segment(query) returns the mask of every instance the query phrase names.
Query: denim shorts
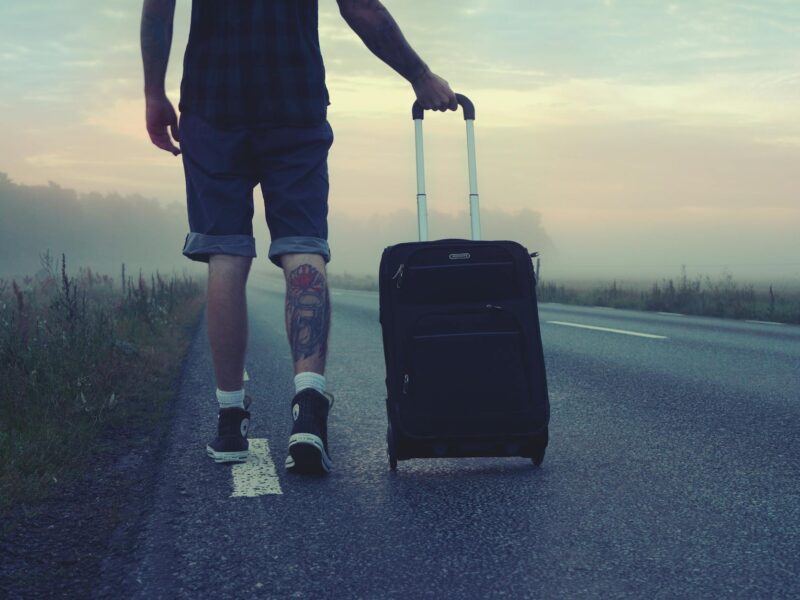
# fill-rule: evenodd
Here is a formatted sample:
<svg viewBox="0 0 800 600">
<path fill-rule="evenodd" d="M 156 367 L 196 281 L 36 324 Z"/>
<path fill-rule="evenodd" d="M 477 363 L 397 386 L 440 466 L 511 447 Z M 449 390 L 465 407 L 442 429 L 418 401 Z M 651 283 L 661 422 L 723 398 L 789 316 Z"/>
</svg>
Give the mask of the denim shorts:
<svg viewBox="0 0 800 600">
<path fill-rule="evenodd" d="M 178 125 L 186 183 L 189 230 L 182 253 L 192 260 L 208 262 L 210 255 L 221 254 L 256 257 L 252 223 L 254 211 L 253 189 L 260 184 L 265 206 L 266 219 L 271 238 L 268 256 L 273 263 L 280 267 L 280 255 L 292 253 L 320 254 L 327 263 L 330 259 L 327 218 L 329 187 L 327 165 L 328 151 L 333 141 L 333 133 L 328 121 L 313 127 L 256 127 L 232 130 L 217 128 L 197 115 L 183 113 Z"/>
</svg>

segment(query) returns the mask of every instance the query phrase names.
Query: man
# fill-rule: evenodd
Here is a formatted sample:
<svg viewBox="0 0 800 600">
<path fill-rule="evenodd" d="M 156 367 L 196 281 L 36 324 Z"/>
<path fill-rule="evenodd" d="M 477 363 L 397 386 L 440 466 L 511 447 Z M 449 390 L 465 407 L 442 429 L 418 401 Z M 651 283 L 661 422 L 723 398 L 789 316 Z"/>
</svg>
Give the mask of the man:
<svg viewBox="0 0 800 600">
<path fill-rule="evenodd" d="M 328 96 L 317 30 L 317 0 L 194 0 L 181 89 L 180 124 L 165 91 L 165 75 L 171 45 L 175 0 L 144 0 L 141 29 L 141 42 L 144 67 L 147 130 L 154 145 L 175 155 L 183 154 L 190 230 L 182 252 L 190 259 L 208 263 L 208 332 L 213 360 L 219 406 L 217 437 L 206 448 L 216 462 L 242 462 L 248 458 L 249 399 L 243 389 L 243 372 L 248 329 L 245 287 L 255 248 L 252 227 L 254 186 L 261 186 L 271 238 L 268 257 L 284 271 L 286 283 L 285 323 L 294 363 L 296 393 L 290 405 L 294 421 L 285 467 L 301 472 L 328 472 L 331 466 L 327 442 L 327 417 L 334 398 L 327 392 L 324 374 L 331 313 L 326 273 L 330 252 L 327 240 L 328 185 L 327 154 L 334 137 L 327 121 Z M 409 81 L 424 109 L 456 110 L 456 98 L 446 81 L 434 74 L 408 44 L 391 15 L 379 0 L 338 0 L 341 15 L 372 52 Z"/>
</svg>

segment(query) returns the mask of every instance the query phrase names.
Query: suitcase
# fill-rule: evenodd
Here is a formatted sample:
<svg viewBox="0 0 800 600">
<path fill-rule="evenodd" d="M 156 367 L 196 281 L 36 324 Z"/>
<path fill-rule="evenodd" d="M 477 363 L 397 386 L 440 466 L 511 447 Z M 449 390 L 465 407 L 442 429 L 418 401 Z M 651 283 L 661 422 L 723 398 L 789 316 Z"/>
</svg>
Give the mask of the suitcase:
<svg viewBox="0 0 800 600">
<path fill-rule="evenodd" d="M 468 97 L 457 94 L 466 122 L 472 239 L 446 239 L 428 242 L 422 127 L 423 111 L 416 101 L 412 109 L 416 135 L 418 225 L 420 241 L 393 245 L 384 249 L 379 268 L 379 305 L 386 370 L 387 448 L 391 470 L 396 470 L 397 461 L 414 458 L 519 456 L 530 458 L 536 467 L 542 463 L 548 441 L 549 405 L 536 299 L 536 280 L 530 252 L 519 243 L 511 241 L 481 241 L 475 157 L 474 129 L 475 109 Z"/>
</svg>

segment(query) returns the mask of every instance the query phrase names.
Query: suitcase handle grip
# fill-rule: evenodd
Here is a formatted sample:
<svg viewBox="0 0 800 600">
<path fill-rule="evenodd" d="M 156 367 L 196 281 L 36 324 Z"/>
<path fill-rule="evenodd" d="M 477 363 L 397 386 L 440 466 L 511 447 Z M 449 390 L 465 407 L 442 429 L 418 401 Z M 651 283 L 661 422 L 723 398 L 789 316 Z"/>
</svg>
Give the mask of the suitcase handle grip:
<svg viewBox="0 0 800 600">
<path fill-rule="evenodd" d="M 475 109 L 473 103 L 466 96 L 457 93 L 456 97 L 458 104 L 463 108 L 464 120 L 475 120 Z M 412 106 L 412 118 L 415 120 L 420 119 L 424 119 L 424 110 L 418 101 L 415 101 Z"/>
<path fill-rule="evenodd" d="M 481 240 L 480 216 L 476 161 L 474 129 L 475 111 L 473 103 L 465 96 L 461 94 L 456 94 L 456 98 L 463 109 L 466 128 L 469 187 L 469 204 L 471 235 L 472 240 Z M 424 111 L 418 101 L 415 101 L 412 107 L 412 115 L 414 119 L 415 131 L 417 187 L 417 209 L 419 241 L 428 241 L 427 197 L 425 182 L 424 151 L 423 144 L 423 121 Z"/>
</svg>

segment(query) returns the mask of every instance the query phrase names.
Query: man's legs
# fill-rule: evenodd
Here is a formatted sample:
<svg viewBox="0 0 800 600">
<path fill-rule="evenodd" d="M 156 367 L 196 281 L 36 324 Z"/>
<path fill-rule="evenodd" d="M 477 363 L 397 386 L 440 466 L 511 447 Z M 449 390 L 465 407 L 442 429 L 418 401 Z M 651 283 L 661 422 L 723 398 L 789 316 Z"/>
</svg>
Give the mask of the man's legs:
<svg viewBox="0 0 800 600">
<path fill-rule="evenodd" d="M 289 442 L 289 455 L 286 461 L 286 468 L 300 472 L 320 473 L 330 471 L 332 464 L 328 451 L 327 432 L 327 421 L 333 398 L 325 389 L 326 384 L 324 374 L 327 352 L 331 310 L 324 257 L 318 254 L 297 253 L 280 255 L 280 260 L 286 279 L 285 317 L 287 333 L 294 363 L 296 393 L 292 401 L 293 427 Z"/>
<path fill-rule="evenodd" d="M 252 257 L 215 254 L 209 257 L 207 317 L 208 315 L 208 331 L 217 387 L 216 395 L 220 406 L 217 437 L 207 445 L 207 453 L 217 462 L 243 462 L 249 457 L 249 445 L 247 438 L 250 417 L 249 400 L 245 398 L 243 383 L 244 362 L 247 342 L 248 329 L 246 295 L 246 284 Z"/>
<path fill-rule="evenodd" d="M 333 131 L 326 121 L 311 127 L 266 128 L 255 133 L 251 139 L 254 148 L 271 240 L 268 255 L 271 261 L 284 270 L 286 285 L 285 322 L 289 344 L 293 356 L 295 392 L 291 402 L 293 424 L 285 467 L 296 472 L 321 473 L 331 469 L 327 440 L 327 418 L 334 399 L 327 392 L 324 374 L 327 355 L 331 308 L 325 265 L 330 259 L 327 222 L 329 189 L 327 163 L 328 151 L 333 141 Z"/>
<path fill-rule="evenodd" d="M 248 330 L 246 295 L 246 284 L 252 260 L 250 257 L 217 254 L 210 257 L 208 275 L 208 333 L 218 390 L 229 392 L 243 390 L 243 376 Z"/>
<path fill-rule="evenodd" d="M 183 254 L 193 260 L 208 263 L 208 335 L 212 354 L 217 390 L 216 395 L 219 406 L 217 435 L 207 446 L 207 452 L 216 462 L 240 462 L 248 459 L 249 399 L 244 397 L 243 382 L 244 361 L 247 342 L 247 315 L 245 287 L 252 259 L 256 254 L 252 228 L 253 206 L 253 190 L 258 180 L 252 162 L 247 132 L 243 130 L 223 130 L 195 115 L 183 113 L 179 123 L 183 164 L 186 181 L 188 218 L 190 230 L 184 242 Z"/>
</svg>

